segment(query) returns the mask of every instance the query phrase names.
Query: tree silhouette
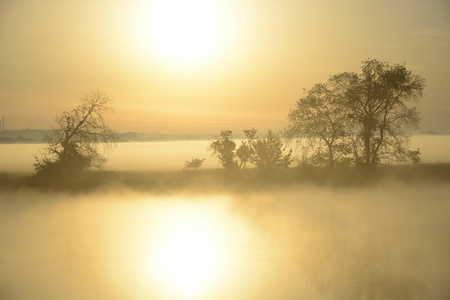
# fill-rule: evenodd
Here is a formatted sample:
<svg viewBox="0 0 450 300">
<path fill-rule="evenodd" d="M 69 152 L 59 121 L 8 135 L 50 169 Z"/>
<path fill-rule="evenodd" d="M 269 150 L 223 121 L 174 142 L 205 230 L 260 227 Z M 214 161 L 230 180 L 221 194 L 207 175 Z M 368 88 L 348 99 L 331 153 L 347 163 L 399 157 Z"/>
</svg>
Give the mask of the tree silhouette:
<svg viewBox="0 0 450 300">
<path fill-rule="evenodd" d="M 221 138 L 210 143 L 209 150 L 219 158 L 219 162 L 223 165 L 225 169 L 229 169 L 247 168 L 247 163 L 251 163 L 260 169 L 270 169 L 287 168 L 292 161 L 291 154 L 292 154 L 292 150 L 285 154 L 286 147 L 280 137 L 269 130 L 265 137 L 261 139 L 256 137 L 257 130 L 253 128 L 248 130 L 243 130 L 247 137 L 247 141 L 243 141 L 236 151 L 236 144 L 233 140 L 232 133 L 229 129 L 221 132 Z"/>
<path fill-rule="evenodd" d="M 349 118 L 350 111 L 346 106 L 346 97 L 345 88 L 354 80 L 351 75 L 347 73 L 331 76 L 327 83 L 323 84 L 317 84 L 311 89 L 306 91 L 306 96 L 297 101 L 294 109 L 290 111 L 288 118 L 289 122 L 289 126 L 287 132 L 289 137 L 306 138 L 308 141 L 308 147 L 313 149 L 314 152 L 310 161 L 316 165 L 324 165 L 334 169 L 336 163 L 348 163 L 348 157 L 350 150 L 349 143 L 349 139 L 352 123 L 351 118 Z"/>
<path fill-rule="evenodd" d="M 238 163 L 236 159 L 235 151 L 236 147 L 236 143 L 233 141 L 232 130 L 225 130 L 220 133 L 220 138 L 212 142 L 211 143 L 208 148 L 212 153 L 218 157 L 219 161 L 226 170 L 235 169 L 238 167 Z"/>
<path fill-rule="evenodd" d="M 348 104 L 352 112 L 352 116 L 358 125 L 356 155 L 358 160 L 366 167 L 373 167 L 377 165 L 383 160 L 405 161 L 408 156 L 409 137 L 404 129 L 417 129 L 420 122 L 419 112 L 416 106 L 410 106 L 416 103 L 422 96 L 426 81 L 420 75 L 414 75 L 403 65 L 398 64 L 391 66 L 387 63 L 373 59 L 364 61 L 362 67 L 362 73 L 358 75 L 358 84 L 349 87 Z"/>
<path fill-rule="evenodd" d="M 420 120 L 418 109 L 414 105 L 422 95 L 425 84 L 423 78 L 408 71 L 404 65 L 393 65 L 373 59 L 362 62 L 362 74 L 346 72 L 332 76 L 326 84 L 316 84 L 311 90 L 307 91 L 307 95 L 296 103 L 295 107 L 289 114 L 288 136 L 306 138 L 315 149 L 312 161 L 316 164 L 324 164 L 334 168 L 336 162 L 348 164 L 352 162 L 370 169 L 383 162 L 387 162 L 412 160 L 417 161 L 418 152 L 414 157 L 408 149 L 409 137 L 405 129 L 414 129 L 418 127 Z"/>
<path fill-rule="evenodd" d="M 111 101 L 108 96 L 96 90 L 82 96 L 80 105 L 70 111 L 66 111 L 59 117 L 56 120 L 58 127 L 44 137 L 48 145 L 41 157 L 35 156 L 36 163 L 34 165 L 35 169 L 39 175 L 44 174 L 58 174 L 79 171 L 91 167 L 101 167 L 106 161 L 105 157 L 100 153 L 99 144 L 104 146 L 103 151 L 115 142 L 116 134 L 104 123 L 103 114 L 110 110 L 110 105 Z"/>
<path fill-rule="evenodd" d="M 253 147 L 255 138 L 257 131 L 257 130 L 253 128 L 248 130 L 244 130 L 244 132 L 247 138 L 247 141 L 243 141 L 239 147 L 236 151 L 236 156 L 238 157 L 239 161 L 239 168 L 247 168 L 247 163 L 251 162 L 254 155 L 254 149 Z"/>
<path fill-rule="evenodd" d="M 282 168 L 287 168 L 292 161 L 291 155 L 292 153 L 292 149 L 286 154 L 284 154 L 285 148 L 284 144 L 280 137 L 269 130 L 264 138 L 256 140 L 252 145 L 254 154 L 251 159 L 252 163 L 258 168 L 261 169 L 272 170 Z"/>
<path fill-rule="evenodd" d="M 206 159 L 201 159 L 192 157 L 190 160 L 186 160 L 185 163 L 185 169 L 188 170 L 197 170 L 201 169 L 202 165 L 205 160 Z"/>
</svg>

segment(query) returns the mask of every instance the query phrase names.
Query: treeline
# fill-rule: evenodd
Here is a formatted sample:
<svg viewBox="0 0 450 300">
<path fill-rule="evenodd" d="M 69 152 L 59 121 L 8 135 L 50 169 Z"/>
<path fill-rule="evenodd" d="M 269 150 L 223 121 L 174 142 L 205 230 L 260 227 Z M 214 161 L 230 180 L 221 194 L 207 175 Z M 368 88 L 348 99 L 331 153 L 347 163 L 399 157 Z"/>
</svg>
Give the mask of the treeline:
<svg viewBox="0 0 450 300">
<path fill-rule="evenodd" d="M 362 63 L 362 73 L 345 72 L 331 76 L 326 83 L 320 83 L 305 91 L 305 96 L 298 100 L 288 116 L 289 125 L 282 135 L 291 140 L 295 140 L 302 149 L 301 163 L 305 165 L 324 166 L 334 169 L 339 166 L 354 166 L 373 170 L 377 165 L 409 162 L 416 164 L 420 162 L 420 149 L 409 150 L 410 137 L 406 130 L 418 129 L 420 121 L 420 114 L 416 105 L 423 94 L 425 81 L 421 76 L 412 74 L 404 65 L 397 64 L 392 66 L 387 63 L 376 60 L 367 60 Z M 220 163 L 227 169 L 245 166 L 249 162 L 262 169 L 275 169 L 289 166 L 292 161 L 291 153 L 282 154 L 286 147 L 278 136 L 269 131 L 265 139 L 255 139 L 256 129 L 244 131 L 248 139 L 238 149 L 232 139 L 232 132 L 227 130 L 221 132 L 221 138 L 211 143 L 210 149 L 218 158 Z M 187 160 L 187 167 L 191 166 Z"/>
<path fill-rule="evenodd" d="M 230 130 L 221 131 L 220 137 L 210 142 L 209 149 L 226 170 L 246 169 L 250 164 L 258 169 L 273 170 L 289 167 L 293 161 L 292 150 L 287 149 L 288 141 L 295 141 L 302 149 L 301 163 L 310 166 L 326 166 L 332 169 L 342 166 L 351 167 L 359 167 L 370 170 L 381 164 L 390 164 L 396 162 L 411 162 L 417 164 L 420 160 L 420 149 L 410 150 L 408 130 L 418 128 L 420 120 L 417 104 L 423 93 L 425 81 L 421 76 L 412 74 L 402 63 L 393 65 L 375 60 L 362 61 L 361 73 L 345 72 L 331 76 L 326 83 L 320 83 L 305 91 L 305 96 L 299 99 L 288 115 L 289 124 L 283 132 L 276 134 L 269 130 L 264 137 L 257 137 L 256 129 L 245 130 L 246 141 L 237 146 Z M 118 135 L 104 122 L 104 114 L 110 110 L 110 98 L 97 90 L 83 96 L 80 105 L 57 118 L 57 129 L 45 134 L 44 139 L 47 145 L 43 154 L 35 157 L 36 161 L 34 165 L 38 175 L 60 174 L 79 171 L 87 168 L 100 167 L 107 161 L 101 150 L 109 149 L 118 139 Z M 205 159 L 192 158 L 186 162 L 185 167 L 189 169 L 199 169 Z"/>
<path fill-rule="evenodd" d="M 211 135 L 199 134 L 164 134 L 156 132 L 151 133 L 139 132 L 122 132 L 120 133 L 116 133 L 116 142 L 137 142 L 160 141 L 169 141 L 192 140 L 206 140 L 211 138 Z M 45 143 L 45 136 L 51 134 L 53 130 L 25 129 L 18 130 L 10 130 L 0 131 L 0 144 L 20 144 Z"/>
<path fill-rule="evenodd" d="M 232 131 L 228 130 L 222 131 L 219 139 L 212 141 L 208 148 L 218 159 L 220 163 L 225 169 L 230 170 L 243 168 L 244 169 L 248 167 L 248 164 L 252 164 L 259 169 L 272 170 L 282 168 L 286 168 L 292 163 L 292 149 L 286 153 L 286 145 L 278 135 L 269 130 L 264 138 L 256 138 L 257 129 L 254 129 L 244 130 L 247 140 L 242 142 L 238 148 L 233 139 Z M 187 168 L 191 167 L 188 160 L 186 164 Z"/>
</svg>

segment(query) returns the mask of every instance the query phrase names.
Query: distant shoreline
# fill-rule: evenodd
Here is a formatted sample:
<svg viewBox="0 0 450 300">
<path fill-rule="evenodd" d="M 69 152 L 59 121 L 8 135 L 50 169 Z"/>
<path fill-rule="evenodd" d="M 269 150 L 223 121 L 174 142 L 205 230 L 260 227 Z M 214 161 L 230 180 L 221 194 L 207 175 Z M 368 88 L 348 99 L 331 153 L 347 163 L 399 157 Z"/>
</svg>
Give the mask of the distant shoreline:
<svg viewBox="0 0 450 300">
<path fill-rule="evenodd" d="M 216 138 L 220 134 L 204 134 L 200 133 L 190 134 L 172 134 L 156 133 L 134 132 L 122 132 L 117 134 L 118 136 L 117 143 L 138 142 L 167 141 L 178 141 L 201 140 L 211 140 Z M 44 135 L 52 131 L 53 130 L 27 129 L 22 129 L 18 130 L 10 130 L 0 131 L 0 144 L 41 144 L 46 142 L 43 140 Z M 441 133 L 434 131 L 421 131 L 417 133 L 412 133 L 413 136 L 445 136 L 450 135 L 450 133 Z M 237 132 L 238 133 L 234 134 L 235 139 L 241 139 L 245 138 L 245 134 Z"/>
<path fill-rule="evenodd" d="M 172 141 L 195 140 L 212 140 L 217 135 L 209 134 L 170 134 L 154 133 L 132 132 L 125 132 L 123 133 L 117 133 L 117 142 L 140 142 L 163 141 Z M 19 130 L 6 130 L 0 132 L 0 144 L 41 144 L 46 142 L 43 140 L 44 135 L 51 132 L 51 130 L 27 129 L 23 129 Z M 235 136 L 239 138 L 240 134 Z"/>
</svg>

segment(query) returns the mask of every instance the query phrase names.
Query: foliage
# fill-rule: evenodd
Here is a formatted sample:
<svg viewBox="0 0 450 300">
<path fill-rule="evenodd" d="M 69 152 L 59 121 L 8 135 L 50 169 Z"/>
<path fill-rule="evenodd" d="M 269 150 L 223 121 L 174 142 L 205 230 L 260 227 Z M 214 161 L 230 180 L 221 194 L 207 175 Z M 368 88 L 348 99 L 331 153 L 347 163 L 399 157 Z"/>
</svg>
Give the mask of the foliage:
<svg viewBox="0 0 450 300">
<path fill-rule="evenodd" d="M 248 141 L 243 141 L 236 151 L 236 143 L 232 140 L 232 132 L 228 130 L 222 131 L 221 138 L 212 142 L 209 147 L 210 151 L 219 158 L 219 162 L 227 169 L 246 168 L 248 163 L 251 163 L 260 169 L 275 169 L 288 167 L 292 161 L 291 155 L 292 153 L 292 149 L 286 154 L 284 154 L 286 148 L 280 137 L 269 130 L 265 138 L 261 139 L 256 137 L 257 130 L 253 128 L 254 129 L 244 130 Z"/>
<path fill-rule="evenodd" d="M 292 161 L 291 155 L 293 150 L 289 150 L 288 154 L 284 154 L 285 147 L 280 137 L 269 130 L 265 137 L 262 139 L 257 139 L 252 145 L 254 155 L 251 158 L 252 163 L 259 169 L 270 169 L 287 168 Z"/>
<path fill-rule="evenodd" d="M 418 109 L 414 105 L 422 95 L 424 87 L 424 79 L 418 75 L 414 75 L 402 65 L 397 64 L 392 66 L 374 59 L 363 61 L 361 74 L 345 72 L 332 76 L 326 84 L 316 84 L 312 89 L 307 91 L 307 95 L 299 100 L 294 108 L 289 114 L 289 126 L 287 132 L 289 137 L 304 138 L 308 140 L 308 148 L 316 149 L 307 160 L 314 165 L 326 165 L 332 168 L 337 164 L 349 165 L 354 164 L 368 168 L 372 168 L 382 163 L 403 162 L 411 158 L 411 153 L 407 148 L 409 144 L 409 136 L 405 129 L 414 129 L 418 127 L 420 120 Z"/>
<path fill-rule="evenodd" d="M 408 153 L 409 136 L 405 133 L 405 129 L 417 129 L 420 122 L 419 112 L 416 106 L 410 106 L 411 103 L 416 103 L 423 93 L 425 82 L 423 78 L 408 71 L 404 65 L 398 65 L 391 66 L 387 63 L 376 60 L 367 60 L 363 62 L 362 72 L 358 77 L 358 85 L 349 87 L 348 107 L 352 110 L 352 117 L 358 125 L 356 133 L 358 146 L 355 153 L 365 167 L 374 167 L 384 160 L 405 161 Z"/>
<path fill-rule="evenodd" d="M 236 157 L 237 155 L 239 162 L 240 160 L 239 167 L 240 168 L 247 168 L 247 163 L 251 163 L 252 157 L 255 155 L 253 146 L 257 130 L 253 128 L 248 130 L 244 130 L 244 132 L 247 138 L 247 141 L 242 142 L 240 146 L 236 151 Z"/>
<path fill-rule="evenodd" d="M 224 168 L 229 170 L 238 168 L 238 163 L 236 159 L 235 148 L 236 150 L 236 144 L 233 140 L 232 131 L 230 130 L 225 130 L 220 133 L 220 138 L 212 142 L 211 143 L 208 148 L 212 153 L 212 154 L 217 156 L 220 162 Z"/>
<path fill-rule="evenodd" d="M 190 160 L 186 160 L 185 163 L 185 169 L 190 170 L 196 170 L 201 169 L 202 165 L 205 160 L 206 159 L 200 159 L 192 157 Z"/>
<path fill-rule="evenodd" d="M 348 73 L 333 76 L 324 84 L 317 84 L 311 89 L 306 91 L 306 96 L 297 101 L 294 109 L 290 111 L 288 118 L 289 120 L 289 126 L 287 132 L 289 137 L 306 138 L 308 149 L 314 149 L 310 162 L 315 165 L 322 165 L 334 168 L 336 164 L 348 164 L 349 147 L 347 146 L 349 139 L 349 133 L 353 124 L 352 120 L 348 117 L 350 113 L 345 104 L 346 98 L 344 87 L 348 85 L 353 79 Z"/>
<path fill-rule="evenodd" d="M 115 133 L 104 123 L 103 114 L 110 110 L 110 100 L 108 96 L 96 90 L 83 96 L 80 101 L 81 102 L 77 107 L 70 111 L 66 111 L 59 117 L 56 120 L 58 127 L 44 137 L 47 144 L 45 151 L 40 157 L 35 156 L 36 163 L 34 165 L 35 169 L 39 175 L 46 174 L 58 174 L 79 171 L 91 167 L 95 167 L 100 168 L 106 161 L 105 157 L 100 153 L 99 145 L 103 144 L 103 150 L 105 150 L 115 142 Z"/>
<path fill-rule="evenodd" d="M 410 161 L 411 161 L 413 165 L 418 165 L 421 161 L 421 159 L 420 154 L 421 156 L 420 148 L 415 149 L 417 150 L 412 150 L 408 151 L 408 157 Z"/>
</svg>

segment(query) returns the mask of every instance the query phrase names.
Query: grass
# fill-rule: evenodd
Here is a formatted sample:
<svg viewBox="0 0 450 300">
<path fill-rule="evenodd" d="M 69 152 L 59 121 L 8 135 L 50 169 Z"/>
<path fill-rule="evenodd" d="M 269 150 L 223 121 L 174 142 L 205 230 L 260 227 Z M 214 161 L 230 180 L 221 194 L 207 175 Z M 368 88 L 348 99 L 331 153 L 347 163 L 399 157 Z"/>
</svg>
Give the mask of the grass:
<svg viewBox="0 0 450 300">
<path fill-rule="evenodd" d="M 355 188 L 391 182 L 413 183 L 418 182 L 450 183 L 450 163 L 440 163 L 436 164 L 429 164 L 394 166 L 382 166 L 371 172 L 366 172 L 353 168 L 330 170 L 325 168 L 317 167 L 299 167 L 269 172 L 253 169 L 242 170 L 230 172 L 223 169 L 209 169 L 193 171 L 174 171 L 170 172 L 152 171 L 116 171 L 92 170 L 51 178 L 40 178 L 33 174 L 13 173 L 0 173 L 0 190 L 9 190 L 30 189 L 44 191 L 55 191 L 79 193 L 122 188 L 157 193 L 173 193 L 179 191 L 190 191 L 199 193 L 220 192 L 239 192 L 299 186 L 308 184 L 328 186 L 336 188 Z"/>
</svg>

